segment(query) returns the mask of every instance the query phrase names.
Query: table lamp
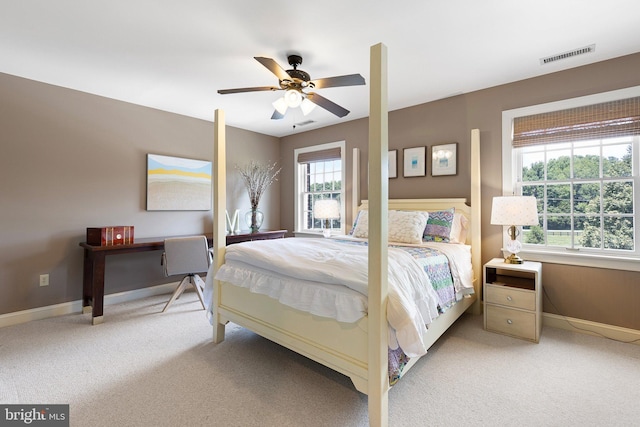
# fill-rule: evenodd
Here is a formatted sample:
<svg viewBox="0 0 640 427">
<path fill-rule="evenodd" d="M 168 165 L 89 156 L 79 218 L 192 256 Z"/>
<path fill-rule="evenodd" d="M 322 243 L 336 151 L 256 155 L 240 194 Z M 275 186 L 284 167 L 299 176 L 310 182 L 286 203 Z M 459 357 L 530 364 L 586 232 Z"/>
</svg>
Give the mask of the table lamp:
<svg viewBox="0 0 640 427">
<path fill-rule="evenodd" d="M 538 225 L 538 218 L 536 197 L 531 196 L 502 196 L 493 198 L 491 220 L 492 225 L 510 226 L 507 230 L 510 240 L 507 244 L 507 250 L 512 254 L 505 259 L 505 263 L 514 264 L 522 264 L 523 260 L 518 255 L 522 247 L 521 243 L 516 239 L 519 234 L 518 226 L 531 225 Z"/>
<path fill-rule="evenodd" d="M 336 219 L 340 219 L 340 205 L 338 200 L 332 199 L 324 199 L 320 200 L 317 200 L 314 205 L 314 217 L 317 219 L 324 220 L 323 237 L 330 237 L 331 232 L 330 227 L 330 220 Z"/>
</svg>

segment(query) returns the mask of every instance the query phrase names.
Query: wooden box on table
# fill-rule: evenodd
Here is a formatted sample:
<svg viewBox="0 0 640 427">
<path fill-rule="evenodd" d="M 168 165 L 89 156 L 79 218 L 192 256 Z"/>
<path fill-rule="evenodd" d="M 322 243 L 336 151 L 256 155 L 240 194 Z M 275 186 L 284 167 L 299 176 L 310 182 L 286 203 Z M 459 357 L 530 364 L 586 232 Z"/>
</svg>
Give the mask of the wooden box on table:
<svg viewBox="0 0 640 427">
<path fill-rule="evenodd" d="M 134 243 L 134 226 L 110 226 L 106 227 L 91 227 L 87 228 L 86 237 L 87 244 L 95 246 L 106 246 L 130 244 Z"/>
</svg>

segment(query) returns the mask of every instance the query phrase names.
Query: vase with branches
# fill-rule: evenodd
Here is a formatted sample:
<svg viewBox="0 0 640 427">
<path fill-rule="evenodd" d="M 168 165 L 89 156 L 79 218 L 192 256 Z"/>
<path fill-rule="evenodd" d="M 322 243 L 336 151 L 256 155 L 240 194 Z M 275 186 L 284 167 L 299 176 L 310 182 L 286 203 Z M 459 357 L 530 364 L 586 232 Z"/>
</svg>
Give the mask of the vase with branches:
<svg viewBox="0 0 640 427">
<path fill-rule="evenodd" d="M 239 172 L 245 185 L 250 200 L 251 210 L 251 220 L 250 229 L 252 233 L 257 232 L 260 227 L 258 217 L 260 214 L 258 208 L 261 197 L 270 185 L 275 181 L 277 181 L 277 177 L 282 169 L 277 167 L 277 162 L 269 163 L 263 163 L 254 160 L 243 166 L 236 165 L 236 168 Z"/>
</svg>

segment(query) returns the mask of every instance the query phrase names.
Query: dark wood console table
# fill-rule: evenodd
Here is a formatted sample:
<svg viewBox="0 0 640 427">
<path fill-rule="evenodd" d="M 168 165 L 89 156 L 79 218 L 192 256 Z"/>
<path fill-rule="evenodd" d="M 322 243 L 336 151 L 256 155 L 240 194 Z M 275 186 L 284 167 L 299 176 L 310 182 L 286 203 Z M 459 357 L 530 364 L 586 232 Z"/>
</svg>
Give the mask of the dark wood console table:
<svg viewBox="0 0 640 427">
<path fill-rule="evenodd" d="M 106 256 L 120 254 L 164 250 L 164 237 L 157 237 L 153 238 L 136 238 L 133 244 L 106 246 L 98 246 L 90 245 L 85 242 L 78 243 L 84 250 L 83 293 L 83 313 L 92 313 L 92 324 L 96 325 L 103 322 L 104 284 Z M 227 245 L 246 241 L 284 238 L 286 230 L 267 230 L 254 233 L 246 232 L 227 235 L 226 240 Z M 210 243 L 213 241 L 210 233 L 207 237 Z"/>
</svg>

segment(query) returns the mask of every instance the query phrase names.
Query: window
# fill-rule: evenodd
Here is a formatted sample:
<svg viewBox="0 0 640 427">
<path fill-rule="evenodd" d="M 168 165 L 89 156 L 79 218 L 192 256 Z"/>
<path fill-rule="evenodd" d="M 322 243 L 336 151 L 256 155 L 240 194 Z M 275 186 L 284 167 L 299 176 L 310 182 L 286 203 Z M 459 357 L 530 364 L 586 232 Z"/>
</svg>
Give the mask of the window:
<svg viewBox="0 0 640 427">
<path fill-rule="evenodd" d="M 294 151 L 296 170 L 296 222 L 295 227 L 297 232 L 319 232 L 323 230 L 326 224 L 322 221 L 314 217 L 313 209 L 316 201 L 320 199 L 334 199 L 339 201 L 341 213 L 339 219 L 328 220 L 328 228 L 335 232 L 344 233 L 344 221 L 342 220 L 345 216 L 344 200 L 345 164 L 345 141 L 297 149 Z"/>
<path fill-rule="evenodd" d="M 632 270 L 640 270 L 637 262 L 640 258 L 640 234 L 636 230 L 640 220 L 640 161 L 640 87 L 503 112 L 503 194 L 535 195 L 538 205 L 539 225 L 524 227 L 521 238 L 526 259 Z"/>
</svg>

